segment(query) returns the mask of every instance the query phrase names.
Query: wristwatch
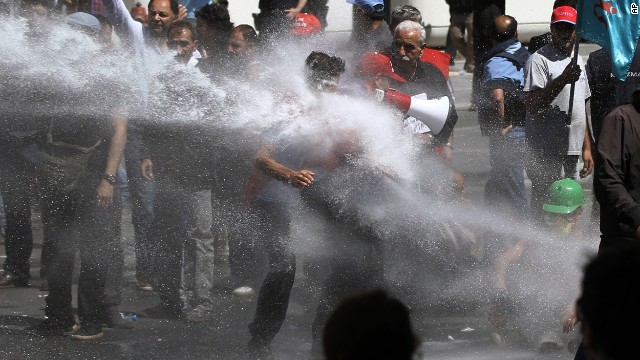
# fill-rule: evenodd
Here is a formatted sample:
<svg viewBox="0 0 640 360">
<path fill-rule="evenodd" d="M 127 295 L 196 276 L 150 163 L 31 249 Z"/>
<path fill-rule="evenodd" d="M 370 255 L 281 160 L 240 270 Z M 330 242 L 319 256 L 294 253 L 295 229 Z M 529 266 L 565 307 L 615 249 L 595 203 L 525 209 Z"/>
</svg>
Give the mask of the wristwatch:
<svg viewBox="0 0 640 360">
<path fill-rule="evenodd" d="M 111 184 L 113 185 L 115 184 L 117 180 L 115 175 L 108 174 L 104 173 L 106 174 L 102 174 L 101 178 L 105 180 Z"/>
</svg>

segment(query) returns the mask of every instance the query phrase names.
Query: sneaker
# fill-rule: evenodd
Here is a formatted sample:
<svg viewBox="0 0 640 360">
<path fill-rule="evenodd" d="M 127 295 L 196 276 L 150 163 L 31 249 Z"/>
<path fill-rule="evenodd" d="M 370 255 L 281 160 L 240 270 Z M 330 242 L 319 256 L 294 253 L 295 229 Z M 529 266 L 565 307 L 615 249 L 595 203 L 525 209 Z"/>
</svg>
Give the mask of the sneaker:
<svg viewBox="0 0 640 360">
<path fill-rule="evenodd" d="M 148 282 L 144 281 L 139 281 L 138 280 L 137 285 L 138 290 L 145 291 L 154 291 L 152 284 Z"/>
<path fill-rule="evenodd" d="M 255 294 L 255 292 L 251 287 L 247 286 L 242 286 L 233 290 L 233 295 L 240 296 L 251 296 Z"/>
<path fill-rule="evenodd" d="M 116 306 L 109 306 L 105 313 L 101 322 L 102 325 L 108 328 L 121 329 L 133 329 L 134 325 L 132 321 L 123 319 L 120 312 Z"/>
<path fill-rule="evenodd" d="M 64 336 L 68 335 L 78 329 L 77 325 L 74 323 L 70 323 L 66 324 L 55 321 L 48 318 L 36 325 L 26 328 L 27 332 L 34 335 L 45 336 Z"/>
<path fill-rule="evenodd" d="M 28 279 L 21 278 L 16 276 L 9 272 L 5 272 L 0 275 L 0 289 L 4 288 L 23 287 L 29 287 L 29 283 Z"/>
<path fill-rule="evenodd" d="M 92 340 L 97 339 L 103 337 L 104 333 L 103 333 L 101 325 L 97 324 L 82 324 L 74 331 L 69 335 L 72 339 L 79 340 Z"/>
<path fill-rule="evenodd" d="M 180 306 L 171 306 L 160 304 L 153 307 L 148 308 L 141 310 L 143 311 L 138 312 L 138 316 L 142 318 L 167 319 L 179 319 L 183 314 Z"/>
<path fill-rule="evenodd" d="M 211 317 L 211 309 L 203 305 L 199 305 L 189 310 L 185 315 L 185 319 L 190 322 L 200 323 L 208 321 Z"/>
</svg>

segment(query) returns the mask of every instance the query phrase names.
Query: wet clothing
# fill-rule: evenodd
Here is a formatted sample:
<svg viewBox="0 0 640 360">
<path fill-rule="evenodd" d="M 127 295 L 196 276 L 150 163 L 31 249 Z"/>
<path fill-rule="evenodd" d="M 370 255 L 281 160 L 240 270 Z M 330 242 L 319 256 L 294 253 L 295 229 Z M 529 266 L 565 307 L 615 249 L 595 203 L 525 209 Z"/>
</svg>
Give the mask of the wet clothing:
<svg viewBox="0 0 640 360">
<path fill-rule="evenodd" d="M 156 190 L 154 211 L 155 219 L 150 233 L 157 243 L 157 258 L 154 266 L 156 277 L 154 281 L 164 306 L 174 309 L 181 309 L 184 304 L 189 307 L 202 306 L 211 308 L 212 304 L 210 294 L 213 282 L 213 263 L 214 259 L 212 226 L 213 222 L 211 191 L 214 181 L 215 164 L 214 137 L 210 130 L 193 123 L 155 121 L 148 120 L 144 127 L 143 139 L 146 159 L 152 159 Z M 183 276 L 183 265 L 186 272 Z"/>
<path fill-rule="evenodd" d="M 640 224 L 640 157 L 640 113 L 631 105 L 624 105 L 617 108 L 605 117 L 597 146 L 597 152 L 594 185 L 594 189 L 597 199 L 601 206 L 601 214 L 600 227 L 602 234 L 600 247 L 604 248 L 618 245 L 628 241 L 637 241 L 634 232 Z"/>
<path fill-rule="evenodd" d="M 0 139 L 1 144 L 0 149 L 0 189 L 3 202 L 5 218 L 5 244 L 6 258 L 3 265 L 4 272 L 12 275 L 21 281 L 28 282 L 30 278 L 30 259 L 33 247 L 33 240 L 31 218 L 31 207 L 32 185 L 36 182 L 34 162 L 28 159 L 28 153 L 36 152 L 33 135 L 26 138 L 16 137 L 8 133 Z M 45 274 L 47 265 L 41 264 L 41 275 Z"/>
<path fill-rule="evenodd" d="M 104 320 L 108 304 L 120 304 L 119 286 L 122 276 L 123 255 L 120 238 L 120 224 L 121 208 L 118 191 L 114 188 L 113 204 L 102 207 L 97 206 L 95 192 L 106 166 L 111 135 L 111 123 L 109 119 L 84 119 L 68 117 L 54 120 L 49 130 L 53 141 L 86 147 L 100 142 L 89 158 L 86 173 L 81 177 L 77 187 L 67 190 L 58 187 L 48 178 L 51 174 L 38 167 L 39 175 L 42 180 L 42 214 L 47 240 L 44 251 L 49 257 L 46 262 L 48 267 L 49 295 L 46 299 L 45 315 L 53 322 L 66 325 L 74 322 L 71 304 L 72 296 L 72 277 L 76 251 L 80 249 L 81 268 L 78 289 L 78 315 L 81 324 L 94 325 L 99 326 Z M 42 154 L 55 155 L 64 151 L 48 142 L 41 144 Z M 81 235 L 76 237 L 74 229 Z"/>
</svg>

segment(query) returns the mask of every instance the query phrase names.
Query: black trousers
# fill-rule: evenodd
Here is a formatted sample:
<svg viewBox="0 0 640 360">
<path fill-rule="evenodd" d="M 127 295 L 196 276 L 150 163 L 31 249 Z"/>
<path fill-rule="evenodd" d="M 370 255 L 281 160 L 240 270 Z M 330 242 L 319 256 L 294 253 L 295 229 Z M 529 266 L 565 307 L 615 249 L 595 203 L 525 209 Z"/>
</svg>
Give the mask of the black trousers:
<svg viewBox="0 0 640 360">
<path fill-rule="evenodd" d="M 3 147 L 0 152 L 0 189 L 4 204 L 5 220 L 5 248 L 7 257 L 3 265 L 4 271 L 24 280 L 30 280 L 30 258 L 33 247 L 33 242 L 31 218 L 31 185 L 34 180 L 34 168 L 15 148 Z"/>
<path fill-rule="evenodd" d="M 259 291 L 256 311 L 253 322 L 248 326 L 253 339 L 264 344 L 269 344 L 279 331 L 286 317 L 292 287 L 295 279 L 296 265 L 296 258 L 291 246 L 289 233 L 290 227 L 290 217 L 285 204 L 277 202 L 266 202 L 256 201 L 251 208 L 257 220 L 256 225 L 268 257 L 268 271 Z"/>
<path fill-rule="evenodd" d="M 80 251 L 81 268 L 78 286 L 78 315 L 81 324 L 98 324 L 102 322 L 106 305 L 105 285 L 107 281 L 118 281 L 117 277 L 122 275 L 114 267 L 122 260 L 122 251 L 120 237 L 120 225 L 121 207 L 118 194 L 114 194 L 112 206 L 98 207 L 96 201 L 95 190 L 100 180 L 98 173 L 91 173 L 84 180 L 79 188 L 71 192 L 65 192 L 44 186 L 43 191 L 43 219 L 49 230 L 49 244 L 50 254 L 48 279 L 49 283 L 49 294 L 46 300 L 45 314 L 51 321 L 67 324 L 74 322 L 72 310 L 72 283 L 75 252 Z"/>
</svg>

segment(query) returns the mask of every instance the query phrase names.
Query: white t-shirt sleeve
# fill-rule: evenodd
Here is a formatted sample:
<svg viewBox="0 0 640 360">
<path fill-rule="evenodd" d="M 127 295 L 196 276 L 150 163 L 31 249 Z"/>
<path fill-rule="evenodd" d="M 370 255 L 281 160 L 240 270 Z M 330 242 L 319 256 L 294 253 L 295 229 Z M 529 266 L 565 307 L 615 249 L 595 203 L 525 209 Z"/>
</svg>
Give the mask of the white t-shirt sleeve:
<svg viewBox="0 0 640 360">
<path fill-rule="evenodd" d="M 536 90 L 544 88 L 548 85 L 549 77 L 549 72 L 543 57 L 538 54 L 533 54 L 526 63 L 525 68 L 525 83 L 523 91 L 527 92 L 528 91 Z"/>
</svg>

